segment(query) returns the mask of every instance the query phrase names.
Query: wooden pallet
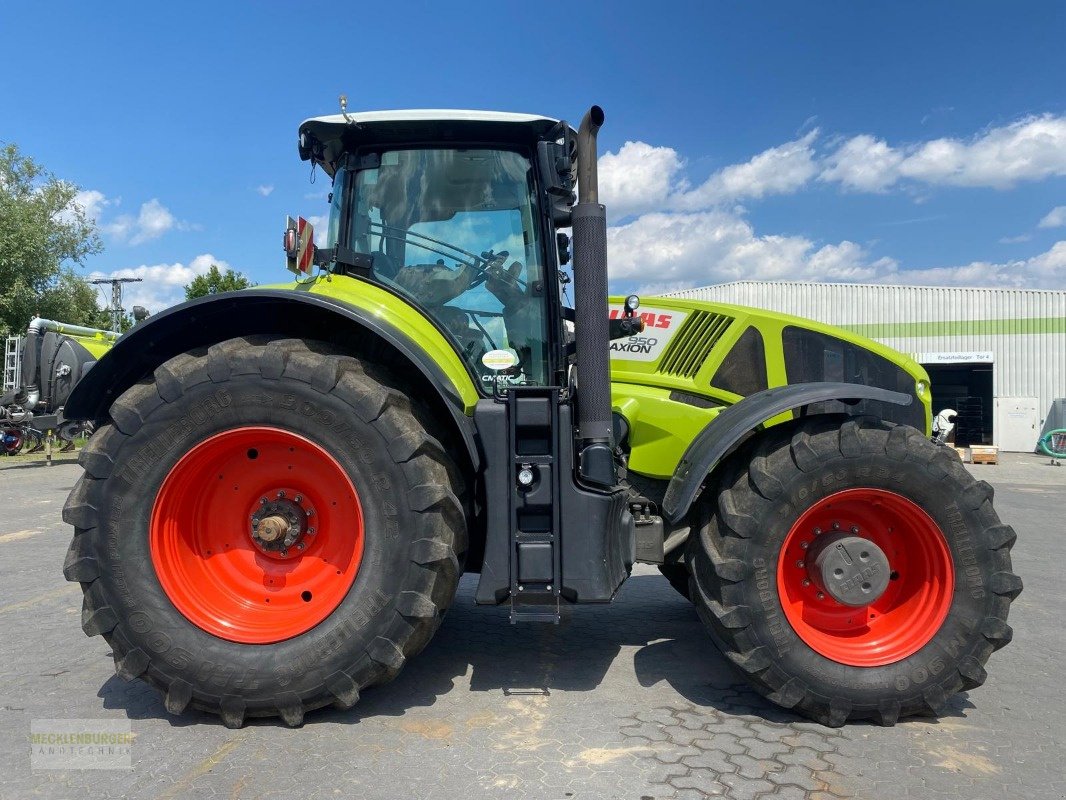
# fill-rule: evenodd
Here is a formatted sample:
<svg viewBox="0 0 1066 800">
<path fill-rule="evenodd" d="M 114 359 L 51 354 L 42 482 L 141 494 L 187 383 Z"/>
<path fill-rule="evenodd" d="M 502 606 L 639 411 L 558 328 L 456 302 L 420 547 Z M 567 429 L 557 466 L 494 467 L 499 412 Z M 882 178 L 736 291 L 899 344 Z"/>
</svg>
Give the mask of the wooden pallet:
<svg viewBox="0 0 1066 800">
<path fill-rule="evenodd" d="M 994 446 L 978 446 L 974 445 L 969 448 L 970 452 L 970 462 L 974 464 L 990 464 L 994 465 L 998 464 L 998 448 Z"/>
</svg>

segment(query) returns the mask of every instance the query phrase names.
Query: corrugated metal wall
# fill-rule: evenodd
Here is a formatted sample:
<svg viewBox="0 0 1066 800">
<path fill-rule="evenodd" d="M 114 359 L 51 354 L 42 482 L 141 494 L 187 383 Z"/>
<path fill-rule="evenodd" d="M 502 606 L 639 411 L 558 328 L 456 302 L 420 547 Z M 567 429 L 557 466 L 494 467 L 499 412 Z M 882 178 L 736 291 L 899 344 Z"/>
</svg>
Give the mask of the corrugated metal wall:
<svg viewBox="0 0 1066 800">
<path fill-rule="evenodd" d="M 1042 417 L 1047 415 L 1055 398 L 1066 397 L 1066 291 L 1032 291 L 1028 290 L 786 282 L 742 281 L 677 292 L 668 295 L 758 307 L 809 318 L 851 330 L 911 354 L 956 351 L 991 351 L 993 355 L 993 393 L 995 397 L 1038 397 Z"/>
</svg>

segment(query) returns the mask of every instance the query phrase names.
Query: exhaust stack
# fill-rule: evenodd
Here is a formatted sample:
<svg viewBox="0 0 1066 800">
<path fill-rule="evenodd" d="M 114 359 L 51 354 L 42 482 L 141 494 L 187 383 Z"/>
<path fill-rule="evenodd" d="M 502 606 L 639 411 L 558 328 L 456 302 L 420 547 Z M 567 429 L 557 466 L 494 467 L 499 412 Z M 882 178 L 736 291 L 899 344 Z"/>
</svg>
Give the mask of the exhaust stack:
<svg viewBox="0 0 1066 800">
<path fill-rule="evenodd" d="M 592 106 L 580 123 L 577 139 L 578 183 L 578 203 L 572 208 L 572 237 L 577 340 L 576 355 L 578 391 L 579 473 L 585 480 L 605 486 L 617 484 L 611 438 L 611 416 L 607 290 L 606 209 L 598 200 L 597 133 L 606 118 L 600 106 Z"/>
</svg>

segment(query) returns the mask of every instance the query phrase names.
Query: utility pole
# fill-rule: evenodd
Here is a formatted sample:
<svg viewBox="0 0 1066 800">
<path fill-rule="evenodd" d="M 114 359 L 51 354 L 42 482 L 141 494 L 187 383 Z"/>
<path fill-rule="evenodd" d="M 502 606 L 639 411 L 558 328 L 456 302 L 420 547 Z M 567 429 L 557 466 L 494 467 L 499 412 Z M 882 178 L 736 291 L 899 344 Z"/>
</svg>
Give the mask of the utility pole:
<svg viewBox="0 0 1066 800">
<path fill-rule="evenodd" d="M 127 283 L 139 282 L 143 279 L 137 278 L 108 278 L 89 280 L 88 283 L 96 285 L 110 284 L 112 288 L 112 293 L 111 304 L 106 310 L 110 312 L 112 319 L 112 330 L 121 333 L 121 324 L 124 312 L 122 305 L 122 284 Z"/>
</svg>

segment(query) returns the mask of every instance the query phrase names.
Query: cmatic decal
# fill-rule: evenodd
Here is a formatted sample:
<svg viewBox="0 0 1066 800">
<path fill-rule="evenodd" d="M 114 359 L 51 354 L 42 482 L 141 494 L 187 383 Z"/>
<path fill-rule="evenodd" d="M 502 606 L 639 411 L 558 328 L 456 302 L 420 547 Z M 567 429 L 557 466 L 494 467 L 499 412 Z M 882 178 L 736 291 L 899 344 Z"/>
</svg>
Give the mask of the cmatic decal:
<svg viewBox="0 0 1066 800">
<path fill-rule="evenodd" d="M 610 344 L 611 359 L 650 362 L 658 359 L 687 316 L 687 312 L 670 309 L 647 307 L 641 307 L 638 314 L 645 324 L 644 331 L 632 337 L 614 340 Z M 610 318 L 615 319 L 622 317 L 622 308 L 610 308 Z"/>
</svg>

